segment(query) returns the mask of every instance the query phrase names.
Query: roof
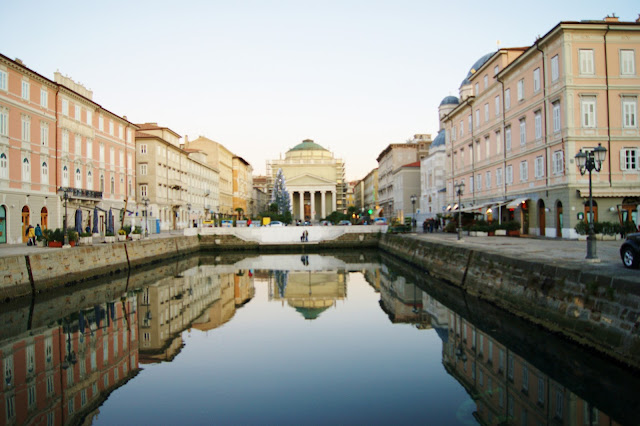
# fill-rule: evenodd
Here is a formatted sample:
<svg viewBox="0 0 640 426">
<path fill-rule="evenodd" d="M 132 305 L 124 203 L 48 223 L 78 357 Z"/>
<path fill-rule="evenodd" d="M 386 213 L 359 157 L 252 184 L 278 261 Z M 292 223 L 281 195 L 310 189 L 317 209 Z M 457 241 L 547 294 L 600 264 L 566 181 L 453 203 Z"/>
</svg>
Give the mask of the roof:
<svg viewBox="0 0 640 426">
<path fill-rule="evenodd" d="M 491 52 L 486 54 L 480 58 L 473 64 L 468 73 L 466 77 L 462 82 L 460 86 L 464 86 L 465 85 L 470 84 L 470 79 L 474 73 L 492 57 L 496 52 Z"/>
<path fill-rule="evenodd" d="M 446 140 L 445 134 L 445 130 L 441 129 L 438 133 L 436 137 L 433 141 L 431 145 L 432 148 L 444 145 Z"/>
<path fill-rule="evenodd" d="M 403 165 L 402 167 L 420 167 L 420 161 L 416 161 L 408 164 Z"/>
<path fill-rule="evenodd" d="M 297 145 L 288 151 L 289 152 L 293 151 L 308 150 L 317 150 L 328 151 L 328 150 L 319 145 L 312 140 L 310 139 L 304 139 L 303 142 Z"/>
<path fill-rule="evenodd" d="M 440 106 L 447 105 L 455 105 L 459 104 L 459 99 L 455 96 L 447 96 L 441 101 Z"/>
</svg>

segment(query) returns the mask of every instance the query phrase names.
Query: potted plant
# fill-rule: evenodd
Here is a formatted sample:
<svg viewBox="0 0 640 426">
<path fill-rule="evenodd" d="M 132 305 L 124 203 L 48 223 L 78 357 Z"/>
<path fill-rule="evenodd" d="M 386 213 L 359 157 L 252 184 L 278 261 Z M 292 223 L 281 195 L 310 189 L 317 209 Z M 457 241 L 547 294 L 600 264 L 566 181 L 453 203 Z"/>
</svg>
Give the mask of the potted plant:
<svg viewBox="0 0 640 426">
<path fill-rule="evenodd" d="M 118 237 L 117 235 L 118 241 L 126 241 L 127 235 L 126 230 L 124 229 L 119 229 L 118 232 Z"/>
<path fill-rule="evenodd" d="M 507 235 L 512 236 L 519 236 L 520 234 L 520 222 L 513 220 L 515 221 L 511 221 L 505 222 L 505 228 L 507 231 Z"/>
<path fill-rule="evenodd" d="M 92 233 L 88 232 L 83 232 L 79 234 L 79 239 L 78 243 L 81 245 L 92 245 L 93 241 L 93 238 Z"/>
<path fill-rule="evenodd" d="M 78 241 L 79 237 L 79 236 L 78 232 L 73 229 L 69 228 L 68 230 L 67 228 L 67 236 L 69 243 L 72 247 L 74 247 Z"/>
<path fill-rule="evenodd" d="M 116 238 L 113 232 L 111 232 L 107 231 L 105 234 L 105 243 L 114 243 L 116 240 Z"/>
<path fill-rule="evenodd" d="M 62 229 L 58 228 L 52 231 L 49 229 L 43 230 L 43 236 L 47 241 L 48 247 L 62 247 L 64 240 L 64 233 Z"/>
<path fill-rule="evenodd" d="M 136 226 L 133 230 L 131 234 L 131 239 L 134 240 L 140 240 L 142 235 L 142 229 L 140 226 Z"/>
</svg>

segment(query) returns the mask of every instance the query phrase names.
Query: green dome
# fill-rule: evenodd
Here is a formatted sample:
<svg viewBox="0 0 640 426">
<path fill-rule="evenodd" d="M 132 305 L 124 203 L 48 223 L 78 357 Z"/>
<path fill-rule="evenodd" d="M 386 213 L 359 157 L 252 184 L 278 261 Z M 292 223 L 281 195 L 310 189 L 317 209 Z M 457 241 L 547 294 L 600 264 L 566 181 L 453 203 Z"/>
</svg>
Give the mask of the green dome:
<svg viewBox="0 0 640 426">
<path fill-rule="evenodd" d="M 301 143 L 297 145 L 288 151 L 312 150 L 318 150 L 327 151 L 326 149 L 321 146 L 317 144 L 312 140 L 308 139 L 306 139 Z"/>
<path fill-rule="evenodd" d="M 307 320 L 313 320 L 319 317 L 321 313 L 325 311 L 328 307 L 315 308 L 307 307 L 297 307 L 296 310 L 298 312 Z"/>
</svg>

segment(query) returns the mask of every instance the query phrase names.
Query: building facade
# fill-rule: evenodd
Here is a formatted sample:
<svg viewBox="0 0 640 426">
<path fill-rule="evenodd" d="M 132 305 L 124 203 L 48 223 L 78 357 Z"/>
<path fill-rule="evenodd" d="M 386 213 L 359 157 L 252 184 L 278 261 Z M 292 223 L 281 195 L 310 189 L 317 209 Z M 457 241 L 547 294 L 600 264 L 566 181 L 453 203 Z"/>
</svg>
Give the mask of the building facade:
<svg viewBox="0 0 640 426">
<path fill-rule="evenodd" d="M 270 180 L 270 190 L 272 189 L 278 169 L 282 169 L 285 177 L 286 186 L 291 198 L 292 214 L 294 219 L 316 221 L 320 220 L 334 211 L 346 212 L 346 187 L 344 162 L 340 159 L 335 158 L 331 152 L 311 140 L 305 140 L 285 153 L 285 160 L 272 160 L 267 162 L 267 175 Z"/>
<path fill-rule="evenodd" d="M 410 142 L 402 144 L 391 144 L 382 151 L 377 158 L 378 163 L 379 195 L 379 203 L 378 205 L 381 210 L 376 216 L 383 216 L 390 219 L 396 216 L 396 209 L 394 196 L 395 192 L 394 185 L 394 171 L 403 165 L 415 162 L 418 158 L 418 144 Z"/>
<path fill-rule="evenodd" d="M 474 65 L 460 88 L 461 103 L 444 119 L 447 138 L 447 193 L 449 203 L 454 205 L 454 185 L 465 182 L 461 209 L 491 219 L 520 221 L 522 233 L 542 236 L 572 238 L 577 236 L 574 228 L 578 222 L 588 217 L 589 175 L 581 175 L 573 158 L 580 150 L 588 151 L 600 145 L 607 149 L 607 157 L 600 172 L 593 172 L 594 220 L 613 222 L 634 221 L 637 226 L 640 191 L 638 168 L 639 139 L 637 117 L 637 102 L 640 91 L 640 80 L 637 74 L 638 60 L 635 47 L 640 43 L 639 22 L 619 22 L 617 18 L 607 18 L 602 21 L 562 22 L 527 48 L 501 49 L 485 56 Z"/>
</svg>

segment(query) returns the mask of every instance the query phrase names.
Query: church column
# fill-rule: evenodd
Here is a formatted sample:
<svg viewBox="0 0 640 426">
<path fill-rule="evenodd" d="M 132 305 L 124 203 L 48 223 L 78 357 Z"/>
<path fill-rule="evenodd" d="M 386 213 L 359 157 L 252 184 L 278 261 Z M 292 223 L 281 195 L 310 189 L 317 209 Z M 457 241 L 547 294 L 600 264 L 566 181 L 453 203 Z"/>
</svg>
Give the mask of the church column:
<svg viewBox="0 0 640 426">
<path fill-rule="evenodd" d="M 336 211 L 337 207 L 336 200 L 336 191 L 334 190 L 331 191 L 332 197 L 332 211 Z"/>
<path fill-rule="evenodd" d="M 327 213 L 326 212 L 326 191 L 322 190 L 324 191 L 321 191 L 321 217 L 326 217 Z"/>
<path fill-rule="evenodd" d="M 315 220 L 315 191 L 311 190 L 310 192 L 311 198 L 311 219 L 312 221 Z"/>
<path fill-rule="evenodd" d="M 298 191 L 299 195 L 299 216 L 300 220 L 304 221 L 304 191 Z"/>
</svg>

